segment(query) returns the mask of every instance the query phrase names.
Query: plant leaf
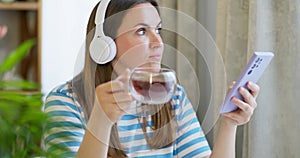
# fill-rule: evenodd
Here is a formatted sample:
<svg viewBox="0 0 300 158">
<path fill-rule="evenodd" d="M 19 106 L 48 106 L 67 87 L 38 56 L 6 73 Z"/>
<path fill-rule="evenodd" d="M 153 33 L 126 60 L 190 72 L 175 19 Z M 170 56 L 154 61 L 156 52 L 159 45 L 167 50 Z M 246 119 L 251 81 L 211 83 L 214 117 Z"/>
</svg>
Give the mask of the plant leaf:
<svg viewBox="0 0 300 158">
<path fill-rule="evenodd" d="M 22 90 L 36 90 L 40 87 L 39 86 L 37 83 L 30 81 L 24 80 L 8 81 L 1 81 L 0 79 L 0 89 L 5 89 Z"/>
<path fill-rule="evenodd" d="M 19 62 L 25 57 L 31 48 L 35 45 L 36 41 L 35 39 L 29 39 L 20 44 L 7 58 L 6 57 L 0 67 L 0 75 L 1 77 L 3 73 L 10 70 Z"/>
</svg>

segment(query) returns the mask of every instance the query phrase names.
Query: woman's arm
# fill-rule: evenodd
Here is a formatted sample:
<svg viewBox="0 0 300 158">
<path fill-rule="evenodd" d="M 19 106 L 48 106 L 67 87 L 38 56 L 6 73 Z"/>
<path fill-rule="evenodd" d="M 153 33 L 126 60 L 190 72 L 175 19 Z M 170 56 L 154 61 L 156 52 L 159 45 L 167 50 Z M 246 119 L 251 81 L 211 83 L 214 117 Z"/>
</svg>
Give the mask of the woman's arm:
<svg viewBox="0 0 300 158">
<path fill-rule="evenodd" d="M 129 72 L 128 70 L 125 72 L 115 80 L 102 84 L 96 87 L 96 92 L 95 90 L 96 95 L 95 104 L 92 111 L 83 140 L 78 151 L 77 156 L 79 158 L 84 157 L 94 158 L 103 157 L 107 157 L 107 154 L 109 146 L 109 142 L 111 131 L 112 125 L 116 122 L 122 117 L 125 112 L 124 109 L 128 108 L 133 100 L 131 96 L 126 90 L 125 86 L 129 76 Z"/>
<path fill-rule="evenodd" d="M 77 155 L 78 158 L 83 158 L 87 157 L 91 158 L 102 157 L 107 157 L 107 154 L 109 145 L 109 141 L 111 130 L 111 128 L 113 124 L 106 116 L 106 115 L 98 104 L 95 104 L 90 118 L 87 127 L 86 131 L 79 149 Z"/>
<path fill-rule="evenodd" d="M 78 151 L 77 156 L 78 158 L 93 157 L 105 157 L 107 156 L 108 146 L 107 144 L 108 142 L 105 143 L 100 141 L 93 136 L 89 131 L 86 131 L 86 132 L 81 145 Z M 105 132 L 110 132 L 110 129 L 109 131 L 105 129 L 107 131 Z"/>
<path fill-rule="evenodd" d="M 234 158 L 235 156 L 235 146 L 236 130 L 238 125 L 242 125 L 248 123 L 257 105 L 256 100 L 257 97 L 259 92 L 259 86 L 254 83 L 247 83 L 247 86 L 250 90 L 250 92 L 244 88 L 239 88 L 239 91 L 243 97 L 245 101 L 239 100 L 235 98 L 232 99 L 232 102 L 237 105 L 239 109 L 233 112 L 227 113 L 222 115 L 220 128 L 219 131 L 212 153 L 210 157 L 213 158 Z M 231 87 L 232 88 L 233 84 Z"/>
<path fill-rule="evenodd" d="M 219 132 L 215 143 L 212 151 L 211 158 L 221 158 L 219 157 L 226 158 L 234 158 L 235 156 L 235 146 L 236 128 L 238 126 L 233 126 L 230 124 L 229 124 L 222 120 L 220 126 Z M 224 117 L 220 118 L 223 119 L 224 119 Z"/>
</svg>

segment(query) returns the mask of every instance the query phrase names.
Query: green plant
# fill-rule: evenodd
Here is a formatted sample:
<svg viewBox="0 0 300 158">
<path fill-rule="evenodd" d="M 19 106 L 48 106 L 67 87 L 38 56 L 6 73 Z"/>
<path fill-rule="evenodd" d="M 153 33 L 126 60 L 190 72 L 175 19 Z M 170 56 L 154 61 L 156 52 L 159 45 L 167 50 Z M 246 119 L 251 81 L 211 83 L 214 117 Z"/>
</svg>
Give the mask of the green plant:
<svg viewBox="0 0 300 158">
<path fill-rule="evenodd" d="M 1 157 L 5 158 L 16 157 L 21 158 L 26 157 L 41 156 L 46 155 L 40 145 L 43 130 L 43 124 L 46 120 L 46 114 L 42 112 L 42 94 L 39 92 L 22 92 L 19 90 L 34 90 L 39 89 L 38 87 L 39 85 L 34 82 L 25 80 L 13 80 L 11 81 L 3 80 L 3 74 L 8 71 L 9 71 L 26 56 L 30 49 L 34 46 L 36 42 L 33 38 L 24 42 L 17 48 L 6 58 L 3 61 L 0 67 L 0 125 L 1 123 L 0 132 L 0 153 Z"/>
</svg>

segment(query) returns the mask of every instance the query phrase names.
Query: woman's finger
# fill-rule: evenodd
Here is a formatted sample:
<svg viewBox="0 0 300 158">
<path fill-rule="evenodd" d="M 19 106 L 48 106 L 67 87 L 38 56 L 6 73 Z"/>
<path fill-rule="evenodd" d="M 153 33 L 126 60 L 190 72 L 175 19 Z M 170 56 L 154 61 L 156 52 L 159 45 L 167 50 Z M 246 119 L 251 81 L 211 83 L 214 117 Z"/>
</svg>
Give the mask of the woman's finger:
<svg viewBox="0 0 300 158">
<path fill-rule="evenodd" d="M 131 70 L 127 69 L 115 80 L 118 80 L 124 83 L 127 83 L 129 80 L 130 75 L 130 71 Z"/>
<path fill-rule="evenodd" d="M 250 90 L 245 89 L 244 87 L 240 87 L 238 90 L 241 95 L 242 95 L 245 102 L 249 104 L 254 108 L 256 108 L 257 104 L 256 106 L 256 102 L 255 99 L 249 91 Z"/>
<path fill-rule="evenodd" d="M 230 85 L 228 90 L 227 93 L 228 94 L 232 89 L 236 83 L 236 81 L 233 81 Z"/>
<path fill-rule="evenodd" d="M 132 96 L 128 93 L 119 91 L 120 92 L 108 93 L 98 94 L 99 97 L 98 98 L 100 103 L 105 104 L 116 104 L 124 102 L 132 102 L 134 100 Z"/>
<path fill-rule="evenodd" d="M 245 112 L 248 113 L 252 114 L 253 112 L 253 108 L 248 104 L 235 97 L 234 96 L 231 100 L 232 103 L 239 107 L 239 109 L 240 109 Z"/>
<path fill-rule="evenodd" d="M 134 100 L 132 96 L 128 93 L 124 92 L 121 92 L 117 93 L 113 93 L 112 97 L 114 97 L 111 99 L 115 101 L 112 103 L 119 103 L 128 102 L 132 102 Z"/>
<path fill-rule="evenodd" d="M 123 85 L 124 90 L 128 92 L 129 91 L 129 87 L 128 84 L 129 86 L 130 71 L 131 70 L 127 69 L 115 80 L 117 80 L 123 83 L 124 87 Z"/>
<path fill-rule="evenodd" d="M 256 84 L 252 82 L 248 82 L 247 85 L 247 86 L 251 91 L 252 96 L 256 99 L 259 93 L 260 89 L 260 87 Z"/>
<path fill-rule="evenodd" d="M 100 85 L 96 87 L 96 93 L 99 94 L 103 95 L 105 93 L 109 93 L 120 92 L 124 91 L 124 84 L 121 82 L 117 80 L 113 80 L 113 81 L 108 82 Z"/>
</svg>

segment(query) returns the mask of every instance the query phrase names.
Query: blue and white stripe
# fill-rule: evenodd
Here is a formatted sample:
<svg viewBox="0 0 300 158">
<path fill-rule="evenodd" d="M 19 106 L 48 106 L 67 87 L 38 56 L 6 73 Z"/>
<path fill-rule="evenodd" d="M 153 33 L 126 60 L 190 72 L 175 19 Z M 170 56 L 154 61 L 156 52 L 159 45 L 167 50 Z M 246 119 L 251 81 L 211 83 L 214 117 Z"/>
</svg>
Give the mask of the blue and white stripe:
<svg viewBox="0 0 300 158">
<path fill-rule="evenodd" d="M 172 145 L 159 149 L 150 149 L 147 143 L 137 116 L 133 114 L 125 114 L 118 122 L 118 126 L 120 141 L 125 150 L 126 154 L 130 157 L 144 158 L 161 157 L 202 157 L 210 155 L 211 151 L 199 123 L 192 105 L 190 103 L 182 87 L 177 87 L 176 92 L 171 102 L 174 116 L 174 120 L 176 120 L 178 127 L 176 133 L 176 139 Z M 77 101 L 72 98 L 72 90 L 68 88 L 68 84 L 63 84 L 50 92 L 45 103 L 45 112 L 50 116 L 50 120 L 46 127 L 46 131 L 44 135 L 44 139 L 46 150 L 49 152 L 54 152 L 58 153 L 63 151 L 56 150 L 55 145 L 61 145 L 67 149 L 64 154 L 69 157 L 75 156 L 79 148 L 85 132 L 86 121 L 84 119 L 84 115 L 80 106 Z M 147 119 L 148 122 L 146 130 L 148 135 L 152 135 L 151 125 L 153 125 L 149 116 Z"/>
</svg>

